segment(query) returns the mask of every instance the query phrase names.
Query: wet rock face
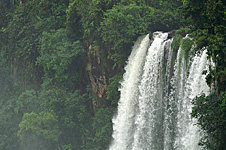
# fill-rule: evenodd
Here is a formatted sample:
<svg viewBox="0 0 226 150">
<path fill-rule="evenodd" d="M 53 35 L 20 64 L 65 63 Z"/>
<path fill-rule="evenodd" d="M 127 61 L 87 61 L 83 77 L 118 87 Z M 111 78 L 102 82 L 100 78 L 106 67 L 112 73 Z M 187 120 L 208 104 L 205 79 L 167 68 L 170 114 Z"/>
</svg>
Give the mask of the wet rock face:
<svg viewBox="0 0 226 150">
<path fill-rule="evenodd" d="M 171 30 L 173 31 L 168 31 L 168 39 L 169 39 L 173 38 L 176 34 L 176 30 Z M 181 31 L 179 34 L 183 37 L 185 37 L 188 33 L 185 31 Z M 149 34 L 149 38 L 152 39 L 153 37 L 153 33 L 155 32 L 151 31 Z"/>
<path fill-rule="evenodd" d="M 173 38 L 174 37 L 176 33 L 175 34 L 175 30 L 168 32 L 168 39 Z"/>
<path fill-rule="evenodd" d="M 104 98 L 105 96 L 105 90 L 107 86 L 107 81 L 106 72 L 101 59 L 99 55 L 98 57 L 99 49 L 93 49 L 91 45 L 89 46 L 88 59 L 86 70 L 88 71 L 89 78 L 91 83 L 92 91 L 100 98 Z"/>
</svg>

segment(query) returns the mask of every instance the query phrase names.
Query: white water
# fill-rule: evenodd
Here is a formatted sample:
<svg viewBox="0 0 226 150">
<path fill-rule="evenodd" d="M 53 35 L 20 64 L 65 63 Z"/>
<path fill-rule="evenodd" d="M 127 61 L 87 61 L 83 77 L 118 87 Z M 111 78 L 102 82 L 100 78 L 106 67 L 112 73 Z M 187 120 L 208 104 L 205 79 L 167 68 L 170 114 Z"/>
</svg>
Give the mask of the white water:
<svg viewBox="0 0 226 150">
<path fill-rule="evenodd" d="M 202 72 L 207 66 L 207 59 L 206 50 L 201 54 L 189 57 L 192 60 L 185 61 L 184 52 L 181 48 L 177 52 L 172 51 L 170 47 L 172 39 L 167 39 L 168 35 L 167 33 L 157 32 L 153 34 L 154 39 L 151 45 L 150 44 L 149 35 L 138 39 L 134 46 L 126 67 L 125 68 L 126 71 L 124 75 L 120 90 L 121 94 L 118 106 L 118 113 L 113 119 L 113 140 L 108 150 L 199 150 L 198 144 L 201 134 L 198 127 L 194 125 L 195 120 L 190 119 L 191 107 L 191 100 L 196 96 L 202 93 L 208 94 L 209 88 L 205 82 L 205 77 Z"/>
</svg>

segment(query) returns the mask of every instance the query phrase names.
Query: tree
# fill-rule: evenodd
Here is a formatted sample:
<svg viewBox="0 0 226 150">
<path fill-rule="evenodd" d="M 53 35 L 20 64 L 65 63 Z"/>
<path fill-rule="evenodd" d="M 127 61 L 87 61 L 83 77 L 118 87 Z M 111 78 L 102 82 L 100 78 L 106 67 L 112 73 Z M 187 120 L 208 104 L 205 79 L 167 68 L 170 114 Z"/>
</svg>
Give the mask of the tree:
<svg viewBox="0 0 226 150">
<path fill-rule="evenodd" d="M 85 142 L 85 132 L 91 130 L 90 127 L 91 121 L 92 121 L 88 106 L 89 100 L 86 94 L 82 95 L 79 90 L 77 90 L 73 92 L 68 92 L 63 89 L 62 89 L 55 87 L 51 87 L 47 86 L 40 92 L 39 97 L 41 100 L 41 107 L 42 107 L 47 111 L 54 111 L 57 117 L 59 130 L 61 133 L 59 137 L 60 147 L 70 147 L 73 149 L 82 149 L 83 142 Z"/>
<path fill-rule="evenodd" d="M 215 93 L 211 94 L 208 96 L 203 95 L 194 99 L 192 103 L 195 105 L 193 106 L 191 116 L 198 119 L 198 124 L 204 132 L 205 134 L 203 138 L 201 140 L 199 144 L 205 149 L 216 150 L 225 150 L 226 146 L 226 140 L 225 142 L 226 132 L 226 92 L 223 92 L 221 96 L 219 96 Z"/>
<path fill-rule="evenodd" d="M 93 117 L 91 126 L 89 131 L 84 133 L 84 135 L 87 137 L 83 140 L 84 142 L 84 146 L 83 144 L 84 149 L 91 150 L 98 150 L 107 149 L 111 141 L 112 129 L 112 124 L 111 120 L 113 116 L 113 108 L 109 107 L 105 108 L 103 107 L 101 108 L 97 108 L 97 111 L 94 117 Z"/>
<path fill-rule="evenodd" d="M 215 68 L 211 68 L 211 72 L 208 76 L 207 78 L 207 82 L 210 86 L 213 82 L 215 82 L 218 90 L 223 92 L 226 88 L 226 77 L 225 79 L 226 73 L 225 69 L 226 57 L 226 45 L 224 44 L 226 39 L 226 34 L 225 30 L 226 28 L 226 24 L 224 20 L 226 19 L 226 5 L 225 1 L 219 0 L 203 0 L 199 1 L 189 0 L 185 0 L 183 8 L 185 17 L 190 19 L 193 26 L 194 36 L 197 41 L 197 49 L 201 49 L 203 47 L 207 47 L 208 51 L 209 58 L 212 58 L 216 65 L 216 67 Z"/>
<path fill-rule="evenodd" d="M 192 117 L 198 118 L 198 123 L 206 134 L 200 142 L 201 146 L 206 149 L 215 150 L 225 149 L 226 145 L 224 137 L 226 136 L 225 131 L 226 124 L 225 123 L 226 118 L 225 111 L 226 113 L 225 106 L 226 74 L 226 66 L 225 68 L 226 60 L 226 25 L 225 21 L 226 17 L 226 2 L 221 0 L 202 0 L 198 1 L 192 0 L 184 0 L 183 10 L 186 18 L 191 22 L 193 31 L 193 37 L 196 39 L 197 49 L 202 49 L 200 48 L 206 47 L 208 51 L 207 52 L 209 59 L 212 59 L 216 66 L 210 66 L 210 71 L 207 75 L 206 79 L 207 83 L 210 87 L 215 87 L 216 91 L 212 91 L 213 93 L 205 97 L 204 95 L 196 98 L 193 101 L 194 106 L 192 110 Z M 207 74 L 207 71 L 203 72 Z"/>
<path fill-rule="evenodd" d="M 19 125 L 20 129 L 18 132 L 18 134 L 21 139 L 22 145 L 23 150 L 28 150 L 32 149 L 37 150 L 43 149 L 41 150 L 57 149 L 58 147 L 58 141 L 60 133 L 59 129 L 58 128 L 58 121 L 56 116 L 54 112 L 52 111 L 50 112 L 42 112 L 38 114 L 33 112 L 24 114 L 22 122 Z"/>
<path fill-rule="evenodd" d="M 68 36 L 68 31 L 65 29 L 60 29 L 55 32 L 51 33 L 43 32 L 40 42 L 40 54 L 38 58 L 37 59 L 37 64 L 43 68 L 44 70 L 45 83 L 47 83 L 46 81 L 50 82 L 51 84 L 55 86 L 59 86 L 62 88 L 66 88 L 71 90 L 72 91 L 76 89 L 81 87 L 84 81 L 83 80 L 81 76 L 83 74 L 85 66 L 84 67 L 83 62 L 85 62 L 85 56 L 84 58 L 85 53 L 84 49 L 80 41 L 77 41 L 73 42 Z"/>
</svg>

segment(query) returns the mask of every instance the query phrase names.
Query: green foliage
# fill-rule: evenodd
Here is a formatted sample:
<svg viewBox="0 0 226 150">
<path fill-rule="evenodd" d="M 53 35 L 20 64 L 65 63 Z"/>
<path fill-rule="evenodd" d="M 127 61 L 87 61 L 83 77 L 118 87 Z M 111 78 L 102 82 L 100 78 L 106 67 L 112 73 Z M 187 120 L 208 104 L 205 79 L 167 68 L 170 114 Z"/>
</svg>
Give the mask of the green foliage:
<svg viewBox="0 0 226 150">
<path fill-rule="evenodd" d="M 16 104 L 16 98 L 11 96 L 10 94 L 6 94 L 6 91 L 4 94 L 4 97 L 1 93 L 0 106 L 0 149 L 8 150 L 19 149 L 17 148 L 21 145 L 20 144 L 19 140 L 16 134 L 19 129 L 19 128 L 18 124 L 20 123 L 22 115 L 21 117 L 21 115 L 14 112 L 14 108 Z"/>
<path fill-rule="evenodd" d="M 0 149 L 6 150 L 23 149 L 31 149 L 31 142 L 39 142 L 43 145 L 34 144 L 35 148 L 72 150 L 77 149 L 107 149 L 111 138 L 112 126 L 111 119 L 119 99 L 119 83 L 122 78 L 123 67 L 131 49 L 133 43 L 139 35 L 161 30 L 167 31 L 178 28 L 184 25 L 184 20 L 178 10 L 181 4 L 181 0 L 123 0 L 119 1 L 109 0 L 23 0 L 21 5 L 19 0 L 0 0 L 0 7 Z M 225 51 L 226 36 L 225 29 L 225 1 L 221 0 L 215 1 L 211 0 L 203 1 L 185 0 L 182 9 L 184 14 L 193 25 L 191 29 L 196 30 L 195 38 L 199 47 L 207 47 L 209 56 L 216 62 L 216 68 L 212 68 L 208 78 L 208 84 L 216 83 L 220 94 L 226 88 Z M 99 53 L 92 53 L 91 59 L 96 56 L 100 57 L 108 84 L 105 95 L 101 99 L 94 94 L 91 88 L 85 89 L 90 82 L 86 77 L 85 67 L 87 63 L 86 56 L 88 51 L 84 51 L 91 45 Z M 186 57 L 193 42 L 177 35 L 171 45 L 174 51 L 178 50 L 180 43 Z M 212 133 L 207 138 L 211 143 L 210 139 L 216 143 L 220 143 L 220 139 L 216 142 Z M 187 29 L 180 29 L 177 33 L 187 33 Z M 224 99 L 220 109 L 224 110 Z M 213 146 L 221 146 L 212 142 Z M 219 124 L 221 124 L 222 118 L 219 118 Z M 212 111 L 216 108 L 207 108 Z M 203 118 L 207 112 L 203 112 Z M 108 72 L 112 71 L 111 66 L 115 72 Z"/>
<path fill-rule="evenodd" d="M 107 42 L 113 44 L 113 49 L 117 49 L 120 50 L 123 46 L 123 44 L 131 44 L 135 40 L 135 36 L 139 34 L 143 34 L 147 33 L 149 24 L 151 20 L 151 18 L 154 13 L 154 9 L 150 7 L 141 6 L 133 5 L 124 6 L 122 5 L 117 5 L 112 8 L 113 9 L 107 10 L 104 14 L 104 19 L 99 30 L 101 31 L 103 39 Z"/>
<path fill-rule="evenodd" d="M 179 34 L 178 33 L 175 37 L 174 35 L 173 42 L 171 43 L 171 47 L 173 51 L 177 51 L 179 49 L 181 42 L 181 41 L 183 37 Z"/>
<path fill-rule="evenodd" d="M 86 140 L 87 140 L 84 146 L 84 149 L 91 150 L 98 150 L 107 149 L 109 145 L 111 140 L 112 130 L 112 124 L 111 120 L 113 116 L 113 111 L 114 109 L 110 107 L 106 107 L 108 108 L 98 108 L 93 120 L 91 127 L 92 127 L 90 131 L 86 134 L 87 136 Z"/>
<path fill-rule="evenodd" d="M 177 34 L 181 34 L 182 35 L 187 34 L 191 32 L 191 28 L 189 27 L 183 27 L 178 29 L 174 32 Z"/>
<path fill-rule="evenodd" d="M 159 1 L 155 0 L 148 1 L 144 0 L 134 1 L 136 0 L 111 1 L 107 0 L 95 0 L 91 1 L 87 0 L 72 0 L 69 5 L 69 8 L 67 12 L 68 20 L 68 26 L 79 38 L 83 37 L 87 42 L 87 46 L 92 45 L 94 41 L 97 41 L 97 47 L 101 47 L 100 52 L 103 56 L 102 56 L 104 61 L 107 58 L 115 62 L 114 63 L 113 69 L 117 70 L 121 70 L 125 64 L 124 63 L 130 52 L 133 43 L 139 35 L 146 34 L 151 31 L 161 30 L 168 31 L 178 26 L 181 22 L 177 13 L 173 12 L 174 9 L 168 9 L 170 4 L 173 8 L 180 5 L 181 3 L 177 1 L 173 1 L 169 2 L 166 0 Z M 105 54 L 102 49 L 105 47 L 109 47 L 110 55 Z"/>
<path fill-rule="evenodd" d="M 57 148 L 58 140 L 60 133 L 59 129 L 58 128 L 58 121 L 56 116 L 54 112 L 52 111 L 50 112 L 42 112 L 38 114 L 33 112 L 24 114 L 22 122 L 19 125 L 20 129 L 18 132 L 19 137 L 20 137 L 22 142 L 22 146 L 24 150 L 33 149 L 40 149 L 44 150 L 55 149 Z"/>
<path fill-rule="evenodd" d="M 200 144 L 204 149 L 215 150 L 224 150 L 226 146 L 226 142 L 224 138 L 225 138 L 226 134 L 226 92 L 223 92 L 221 96 L 217 96 L 217 94 L 215 93 L 211 94 L 208 96 L 203 95 L 194 99 L 192 102 L 195 105 L 193 106 L 191 116 L 196 118 L 198 119 L 198 123 L 196 124 L 200 125 L 202 130 L 206 133 L 205 135 L 200 142 Z"/>
<path fill-rule="evenodd" d="M 125 65 L 126 55 L 125 54 L 115 53 L 111 55 L 109 55 L 109 58 L 114 61 L 114 65 L 112 67 L 113 70 L 116 70 L 116 68 L 120 68 L 124 66 Z"/>
<path fill-rule="evenodd" d="M 65 90 L 61 89 L 54 88 L 50 88 L 48 89 L 44 89 L 44 90 L 40 92 L 40 98 L 42 101 L 41 107 L 45 108 L 47 110 L 53 110 L 56 114 L 58 116 L 59 128 L 61 134 L 59 138 L 61 144 L 59 144 L 65 148 L 80 149 L 82 145 L 84 140 L 84 136 L 85 132 L 89 129 L 88 126 L 90 125 L 91 121 L 91 116 L 89 112 L 88 111 L 87 104 L 88 102 L 87 95 L 81 95 L 79 90 L 77 90 L 72 93 L 66 92 Z"/>
<path fill-rule="evenodd" d="M 88 139 L 96 137 L 95 140 L 98 144 L 98 148 L 107 146 L 111 135 L 111 114 L 107 107 L 105 111 L 100 111 L 97 118 L 93 119 L 93 114 L 92 99 L 86 94 L 81 94 L 85 92 L 83 88 L 88 81 L 85 82 L 86 76 L 84 72 L 86 64 L 85 56 L 86 54 L 83 45 L 86 45 L 84 39 L 80 40 L 83 36 L 82 31 L 88 31 L 89 26 L 84 18 L 81 21 L 81 12 L 73 14 L 75 12 L 69 10 L 66 16 L 66 12 L 68 0 L 39 0 L 35 1 L 23 1 L 22 5 L 19 4 L 20 0 L 12 4 L 7 3 L 3 5 L 1 0 L 0 21 L 0 75 L 1 79 L 0 94 L 0 149 L 8 150 L 19 149 L 62 149 L 66 150 L 79 149 L 83 149 L 91 143 L 85 143 Z M 95 11 L 97 5 L 99 16 L 92 15 L 97 26 L 101 22 L 95 19 L 101 18 L 102 8 L 108 5 L 112 5 L 106 0 L 104 4 L 97 1 L 93 1 L 87 5 L 92 4 L 92 7 Z M 106 115 L 102 117 L 101 113 L 106 113 Z M 92 142 L 92 147 L 96 143 Z M 87 14 L 87 20 L 90 14 Z M 8 9 L 11 4 L 12 8 Z M 66 21 L 67 20 L 67 28 L 66 30 Z M 79 1 L 84 4 L 84 1 Z M 76 24 L 76 27 L 71 27 Z M 78 28 L 79 32 L 76 32 Z"/>
<path fill-rule="evenodd" d="M 1 88 L 0 93 L 0 95 L 3 95 L 7 90 L 7 89 L 11 84 L 10 75 L 9 77 L 10 73 L 10 65 L 8 63 L 7 52 L 3 51 L 0 47 L 0 90 Z M 1 33 L 0 36 L 1 38 Z M 1 47 L 1 43 L 0 45 Z M 1 100 L 1 96 L 0 97 Z"/>
<path fill-rule="evenodd" d="M 181 41 L 181 47 L 184 57 L 186 61 L 187 63 L 188 61 L 189 55 L 191 51 L 192 46 L 194 45 L 194 41 L 192 41 L 188 36 L 187 38 L 183 38 Z"/>
<path fill-rule="evenodd" d="M 73 39 L 81 39 L 83 37 L 82 32 L 83 32 L 82 27 L 81 21 L 80 20 L 81 18 L 78 13 L 76 9 L 77 4 L 76 6 L 75 1 L 71 1 L 67 10 L 67 23 L 66 21 L 67 26 L 71 32 L 71 36 L 75 38 Z"/>
<path fill-rule="evenodd" d="M 19 129 L 19 123 L 21 122 L 23 114 L 25 113 L 29 113 L 32 111 L 40 110 L 40 107 L 38 99 L 34 90 L 29 90 L 24 92 L 18 96 L 13 96 L 11 95 L 13 94 L 8 91 L 3 91 L 5 92 L 1 94 L 1 98 L 0 105 L 1 103 L 0 112 L 0 140 L 0 149 L 7 149 L 5 150 L 17 149 L 20 147 L 21 143 L 17 135 L 17 133 Z"/>
<path fill-rule="evenodd" d="M 111 105 L 116 106 L 117 106 L 120 96 L 120 93 L 118 89 L 119 89 L 120 85 L 120 81 L 121 81 L 123 76 L 121 75 L 123 74 L 116 74 L 116 75 L 109 79 L 109 84 L 106 90 L 107 98 L 107 99 L 111 101 Z"/>
<path fill-rule="evenodd" d="M 2 29 L 5 25 L 7 22 L 6 23 L 7 16 L 6 15 L 7 11 L 7 7 L 5 3 L 2 1 L 0 1 L 0 29 Z"/>
<path fill-rule="evenodd" d="M 40 84 L 40 76 L 42 75 L 41 68 L 38 68 L 35 64 L 36 59 L 39 54 L 39 37 L 43 31 L 48 31 L 52 29 L 57 29 L 65 26 L 66 15 L 66 6 L 63 1 L 58 1 L 54 2 L 49 0 L 39 0 L 35 1 L 23 1 L 22 8 L 17 1 L 13 1 L 12 4 L 6 3 L 6 8 L 10 7 L 5 13 L 6 18 L 4 18 L 4 21 L 7 21 L 4 28 L 1 28 L 0 35 L 1 33 L 1 43 L 0 41 L 1 48 L 1 52 L 4 51 L 6 52 L 6 56 L 13 71 L 11 74 L 12 79 L 16 85 L 20 87 L 19 93 L 27 89 L 32 88 L 38 89 Z M 15 89 L 16 92 L 19 89 Z"/>
<path fill-rule="evenodd" d="M 206 82 L 210 83 L 215 80 L 217 81 L 216 87 L 217 87 L 219 91 L 224 91 L 226 88 L 225 71 L 226 55 L 225 50 L 226 46 L 225 43 L 226 31 L 225 33 L 226 25 L 225 21 L 226 17 L 226 5 L 225 1 L 220 0 L 216 1 L 211 0 L 209 1 L 201 1 L 185 0 L 184 3 L 183 9 L 184 11 L 185 17 L 190 18 L 191 24 L 192 22 L 194 33 L 194 37 L 197 41 L 197 48 L 201 48 L 206 47 L 208 51 L 208 56 L 215 62 L 216 66 L 215 68 L 211 68 L 211 75 L 208 76 L 208 81 Z"/>
<path fill-rule="evenodd" d="M 186 18 L 190 18 L 193 24 L 196 28 L 205 29 L 209 28 L 209 29 L 213 27 L 213 25 L 224 24 L 225 24 L 223 20 L 224 20 L 225 16 L 225 7 L 226 3 L 224 1 L 220 0 L 216 1 L 212 0 L 207 1 L 203 0 L 199 1 L 189 0 L 184 0 L 183 5 L 184 14 Z"/>
<path fill-rule="evenodd" d="M 179 57 L 179 63 L 181 64 L 183 58 L 185 60 L 185 64 L 187 67 L 187 69 L 188 69 L 189 61 L 189 57 L 192 58 L 190 57 L 194 56 L 194 48 L 192 48 L 194 44 L 194 41 L 189 37 L 185 37 L 184 39 L 181 35 L 183 31 L 184 34 L 184 29 L 181 29 L 176 31 L 176 35 L 173 38 L 173 42 L 171 44 L 171 49 L 172 49 L 174 53 L 178 53 L 176 52 L 181 48 L 180 56 Z M 180 71 L 180 66 L 182 65 L 179 65 L 179 69 Z M 174 63 L 176 60 L 175 58 Z M 190 70 L 188 70 L 186 70 L 188 71 Z"/>
<path fill-rule="evenodd" d="M 66 86 L 67 84 L 68 88 L 71 88 L 75 84 L 80 82 L 82 80 L 79 75 L 80 71 L 84 65 L 81 63 L 85 60 L 82 60 L 82 56 L 85 52 L 83 47 L 79 41 L 74 42 L 69 39 L 67 35 L 67 31 L 63 29 L 59 29 L 61 30 L 58 30 L 54 33 L 50 33 L 44 32 L 41 39 L 41 43 L 40 54 L 38 58 L 37 59 L 37 63 L 43 67 L 44 69 L 44 74 L 47 79 L 49 79 L 53 80 L 54 84 L 60 84 L 60 86 Z M 72 84 L 71 86 L 69 85 Z"/>
<path fill-rule="evenodd" d="M 226 23 L 225 25 L 226 13 L 226 2 L 221 0 L 216 1 L 212 0 L 205 1 L 205 0 L 196 1 L 192 0 L 184 0 L 183 8 L 182 8 L 185 18 L 191 23 L 193 32 L 193 37 L 195 40 L 197 47 L 197 51 L 205 47 L 207 50 L 208 57 L 214 61 L 216 67 L 209 67 L 210 71 L 206 78 L 207 82 L 209 86 L 216 86 L 217 92 L 206 97 L 203 95 L 193 100 L 194 106 L 192 110 L 192 117 L 198 118 L 198 123 L 202 129 L 205 133 L 205 136 L 201 139 L 200 144 L 203 149 L 218 150 L 225 149 L 226 145 L 224 138 L 226 136 L 225 129 L 226 124 L 225 123 L 226 118 L 224 105 L 225 101 L 225 94 L 224 92 L 226 88 L 225 79 L 226 74 L 225 69 L 226 58 L 225 47 L 225 38 L 226 36 L 225 31 Z"/>
<path fill-rule="evenodd" d="M 33 111 L 38 111 L 38 110 L 40 106 L 40 102 L 38 98 L 37 93 L 35 90 L 28 90 L 24 92 L 19 95 L 17 101 L 16 100 L 16 105 L 14 109 L 15 113 L 20 114 L 29 113 Z"/>
<path fill-rule="evenodd" d="M 80 29 L 78 30 L 82 31 L 84 37 L 87 38 L 92 39 L 99 38 L 99 34 L 97 30 L 97 29 L 99 26 L 103 16 L 103 12 L 110 8 L 115 4 L 117 4 L 117 1 L 101 0 L 91 0 L 93 1 L 87 0 L 72 0 L 69 5 L 68 14 L 69 18 L 68 23 L 71 24 L 76 24 L 76 20 L 80 22 L 80 25 L 78 26 L 73 27 L 73 30 Z M 72 18 L 72 16 L 78 16 L 78 18 Z M 81 30 L 80 28 L 81 26 Z"/>
<path fill-rule="evenodd" d="M 100 32 L 104 42 L 107 44 L 112 45 L 111 50 L 112 48 L 111 54 L 107 57 L 114 61 L 114 64 L 113 69 L 117 68 L 115 67 L 122 68 L 124 65 L 124 63 L 130 52 L 133 43 L 136 39 L 138 34 L 139 35 L 148 33 L 148 28 L 151 21 L 151 17 L 152 17 L 154 13 L 154 9 L 150 7 L 144 6 L 139 6 L 132 4 L 128 5 L 116 5 L 106 11 L 103 16 L 104 16 L 103 21 L 102 21 L 98 30 Z"/>
</svg>

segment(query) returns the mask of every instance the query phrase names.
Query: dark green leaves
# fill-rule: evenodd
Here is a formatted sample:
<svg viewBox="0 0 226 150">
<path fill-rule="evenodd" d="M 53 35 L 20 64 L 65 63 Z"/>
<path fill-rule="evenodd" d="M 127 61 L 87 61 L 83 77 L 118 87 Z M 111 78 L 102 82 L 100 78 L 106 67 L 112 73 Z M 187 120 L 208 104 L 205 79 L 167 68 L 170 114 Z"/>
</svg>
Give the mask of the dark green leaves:
<svg viewBox="0 0 226 150">
<path fill-rule="evenodd" d="M 107 90 L 106 95 L 107 93 L 107 99 L 111 101 L 111 105 L 116 106 L 117 106 L 120 96 L 120 93 L 118 89 L 120 88 L 120 82 L 122 79 L 122 74 L 118 74 L 109 79 L 109 84 L 106 90 Z"/>
<path fill-rule="evenodd" d="M 155 9 L 148 7 L 133 5 L 124 6 L 122 5 L 118 5 L 107 11 L 104 15 L 104 19 L 102 23 L 101 24 L 100 30 L 104 39 L 104 41 L 106 41 L 110 43 L 114 43 L 114 49 L 118 49 L 122 48 L 123 44 L 127 44 L 130 43 L 135 40 L 134 37 L 139 34 L 146 34 L 144 33 L 148 31 L 149 22 L 151 21 L 151 15 L 153 15 Z"/>
<path fill-rule="evenodd" d="M 53 80 L 58 83 L 67 82 L 79 82 L 80 78 L 79 79 L 78 69 L 82 66 L 81 62 L 83 61 L 82 58 L 85 52 L 83 47 L 79 41 L 74 42 L 69 39 L 67 32 L 64 28 L 60 30 L 56 31 L 56 33 L 50 33 L 44 32 L 42 36 L 40 44 L 41 44 L 40 52 L 40 56 L 37 59 L 37 63 L 43 67 L 45 73 L 45 77 L 50 79 Z M 73 77 L 71 73 L 71 72 L 74 72 Z"/>
<path fill-rule="evenodd" d="M 200 142 L 200 146 L 201 144 L 205 149 L 216 150 L 221 150 L 225 149 L 226 143 L 224 139 L 226 135 L 226 113 L 225 108 L 226 98 L 226 94 L 224 91 L 221 96 L 217 96 L 217 94 L 211 94 L 208 96 L 203 95 L 194 99 L 192 103 L 195 105 L 192 109 L 192 114 L 191 112 L 192 117 L 194 117 L 198 119 L 198 123 L 197 123 L 203 130 L 206 134 L 202 139 Z"/>
<path fill-rule="evenodd" d="M 58 125 L 58 121 L 56 116 L 54 112 L 52 111 L 50 112 L 42 112 L 38 114 L 33 112 L 24 114 L 22 122 L 19 125 L 20 129 L 18 132 L 18 136 L 20 137 L 23 144 L 22 145 L 23 149 L 29 149 L 33 148 L 40 149 L 44 150 L 55 149 L 58 147 L 58 141 L 60 133 Z"/>
</svg>

